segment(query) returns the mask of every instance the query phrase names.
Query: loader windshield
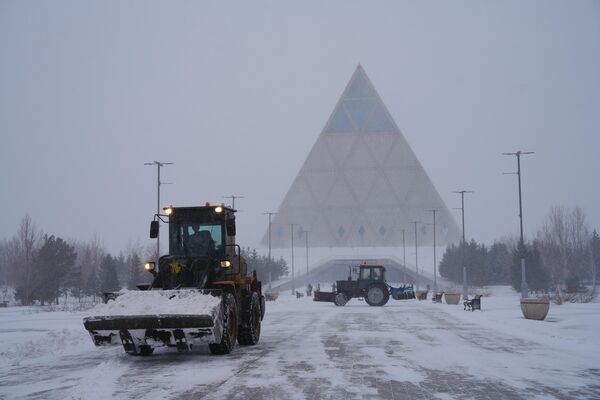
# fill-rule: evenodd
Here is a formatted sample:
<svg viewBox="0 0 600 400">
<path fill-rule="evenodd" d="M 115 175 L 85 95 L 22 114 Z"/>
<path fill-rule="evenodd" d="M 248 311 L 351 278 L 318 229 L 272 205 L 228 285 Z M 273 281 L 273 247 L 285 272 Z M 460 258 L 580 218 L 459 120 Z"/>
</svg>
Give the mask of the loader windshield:
<svg viewBox="0 0 600 400">
<path fill-rule="evenodd" d="M 193 257 L 200 257 L 213 256 L 222 251 L 222 228 L 221 224 L 183 223 L 174 223 L 170 228 L 170 254 L 173 255 Z"/>
</svg>

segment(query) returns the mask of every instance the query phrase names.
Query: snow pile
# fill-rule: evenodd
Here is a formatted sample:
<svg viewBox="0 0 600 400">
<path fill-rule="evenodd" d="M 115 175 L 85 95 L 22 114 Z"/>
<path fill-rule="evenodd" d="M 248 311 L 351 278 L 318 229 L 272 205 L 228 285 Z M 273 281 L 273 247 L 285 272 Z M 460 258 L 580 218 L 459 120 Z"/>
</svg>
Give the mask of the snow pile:
<svg viewBox="0 0 600 400">
<path fill-rule="evenodd" d="M 16 305 L 17 303 L 15 297 L 15 289 L 11 287 L 6 285 L 2 285 L 1 287 L 0 285 L 0 303 L 4 303 L 6 305 Z"/>
<path fill-rule="evenodd" d="M 221 297 L 203 293 L 192 289 L 186 290 L 163 290 L 141 291 L 129 291 L 110 301 L 106 304 L 99 304 L 90 311 L 90 315 L 95 316 L 114 316 L 139 315 L 212 315 L 214 311 L 221 303 Z"/>
<path fill-rule="evenodd" d="M 22 361 L 45 356 L 49 356 L 54 357 L 67 354 L 69 350 L 89 341 L 89 335 L 82 330 L 76 331 L 65 329 L 56 331 L 50 330 L 42 337 L 37 337 L 0 350 L 0 359 L 15 366 L 20 365 Z"/>
</svg>

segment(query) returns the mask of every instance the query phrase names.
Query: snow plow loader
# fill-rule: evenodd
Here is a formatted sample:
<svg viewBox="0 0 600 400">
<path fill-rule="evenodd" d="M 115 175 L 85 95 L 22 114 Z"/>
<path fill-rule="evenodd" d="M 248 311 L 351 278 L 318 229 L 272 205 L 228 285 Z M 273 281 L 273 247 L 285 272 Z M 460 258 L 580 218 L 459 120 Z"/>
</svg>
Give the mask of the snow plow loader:
<svg viewBox="0 0 600 400">
<path fill-rule="evenodd" d="M 255 271 L 247 275 L 247 265 L 235 240 L 235 210 L 222 205 L 212 206 L 208 204 L 202 207 L 169 207 L 164 209 L 165 214 L 157 214 L 151 223 L 150 238 L 158 237 L 159 221 L 168 222 L 169 230 L 169 254 L 159 258 L 158 263 L 148 262 L 143 267 L 154 276 L 151 284 L 138 285 L 139 290 L 108 296 L 111 300 L 94 308 L 91 316 L 84 318 L 84 326 L 90 334 L 95 345 L 121 344 L 127 353 L 133 355 L 151 355 L 157 346 L 175 347 L 179 351 L 187 351 L 196 346 L 208 344 L 211 354 L 229 354 L 233 349 L 237 340 L 240 345 L 256 345 L 259 340 L 262 320 L 265 312 L 265 300 Z"/>
</svg>

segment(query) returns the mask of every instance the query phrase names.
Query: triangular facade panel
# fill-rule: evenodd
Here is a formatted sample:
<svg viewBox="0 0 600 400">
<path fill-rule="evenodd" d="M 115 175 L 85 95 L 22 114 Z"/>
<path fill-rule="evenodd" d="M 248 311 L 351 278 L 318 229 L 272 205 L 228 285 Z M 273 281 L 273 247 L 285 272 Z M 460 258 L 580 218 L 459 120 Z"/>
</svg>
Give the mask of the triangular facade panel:
<svg viewBox="0 0 600 400">
<path fill-rule="evenodd" d="M 290 247 L 292 233 L 295 241 L 303 239 L 305 229 L 310 232 L 309 240 L 312 247 L 354 247 L 401 246 L 404 231 L 406 244 L 414 244 L 414 221 L 419 221 L 417 236 L 419 245 L 432 245 L 431 209 L 438 209 L 437 218 L 436 238 L 439 245 L 458 241 L 460 237 L 459 229 L 451 214 L 361 66 L 359 65 L 350 80 L 318 139 L 284 199 L 272 223 L 272 247 L 277 248 Z M 267 232 L 262 242 L 268 244 Z"/>
</svg>

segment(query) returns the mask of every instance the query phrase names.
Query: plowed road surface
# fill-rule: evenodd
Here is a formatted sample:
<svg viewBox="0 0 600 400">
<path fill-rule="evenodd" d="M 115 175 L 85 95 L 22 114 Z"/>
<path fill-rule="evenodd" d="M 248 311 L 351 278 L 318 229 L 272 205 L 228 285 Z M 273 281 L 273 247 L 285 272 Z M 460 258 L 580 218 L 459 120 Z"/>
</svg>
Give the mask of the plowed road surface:
<svg viewBox="0 0 600 400">
<path fill-rule="evenodd" d="M 171 349 L 158 349 L 152 357 L 130 357 L 119 346 L 95 348 L 80 321 L 86 312 L 42 311 L 33 308 L 13 307 L 0 309 L 0 399 L 366 399 L 600 399 L 600 303 L 553 306 L 546 322 L 523 320 L 518 303 L 518 297 L 505 288 L 497 288 L 497 294 L 482 299 L 483 311 L 467 312 L 460 306 L 415 301 L 391 301 L 384 307 L 371 307 L 355 299 L 342 308 L 326 303 L 316 303 L 307 298 L 297 299 L 284 292 L 276 302 L 269 302 L 260 342 L 257 346 L 239 347 L 229 356 L 211 356 L 205 348 L 182 355 Z"/>
</svg>

